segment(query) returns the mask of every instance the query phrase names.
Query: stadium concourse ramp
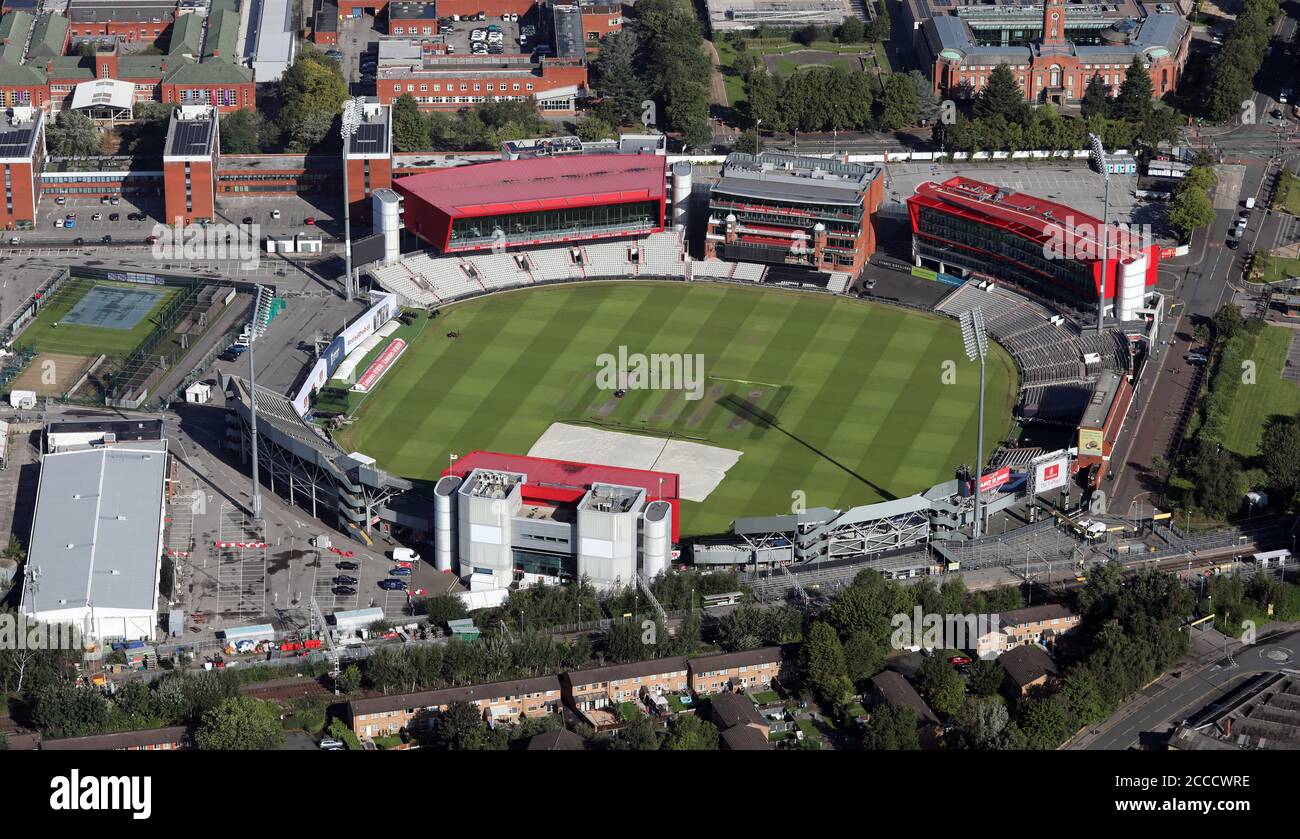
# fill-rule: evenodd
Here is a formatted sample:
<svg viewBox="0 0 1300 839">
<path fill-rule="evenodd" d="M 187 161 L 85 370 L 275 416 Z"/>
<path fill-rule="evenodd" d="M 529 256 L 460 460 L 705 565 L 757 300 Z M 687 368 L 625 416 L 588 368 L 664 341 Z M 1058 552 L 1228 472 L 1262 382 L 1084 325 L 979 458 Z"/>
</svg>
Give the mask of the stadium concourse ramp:
<svg viewBox="0 0 1300 839">
<path fill-rule="evenodd" d="M 1035 302 L 990 282 L 973 280 L 965 283 L 941 300 L 935 307 L 936 312 L 955 318 L 977 307 L 982 308 L 989 335 L 1005 348 L 1016 363 L 1020 373 L 1019 416 L 1026 420 L 1074 422 L 1080 417 L 1099 377 L 1106 370 L 1129 371 L 1133 365 L 1129 339 L 1121 330 L 1109 330 L 1101 335 L 1085 334 L 1072 322 Z"/>
<path fill-rule="evenodd" d="M 407 255 L 394 264 L 370 266 L 367 271 L 379 286 L 397 295 L 402 306 L 427 308 L 503 290 L 558 283 L 600 279 L 638 279 L 703 280 L 758 284 L 801 285 L 782 274 L 771 274 L 768 266 L 752 263 L 689 259 L 680 233 L 667 231 L 631 241 L 605 242 L 507 252 L 438 256 L 423 252 Z M 852 281 L 848 273 L 833 273 L 826 279 L 826 291 L 843 294 Z"/>
<path fill-rule="evenodd" d="M 268 489 L 317 518 L 328 521 L 334 517 L 339 529 L 366 543 L 370 543 L 369 531 L 375 522 L 383 519 L 394 524 L 431 529 L 432 525 L 403 510 L 432 509 L 432 504 L 409 504 L 408 491 L 413 489 L 413 483 L 380 470 L 373 459 L 361 453 L 344 453 L 321 430 L 301 419 L 288 397 L 261 386 L 250 388 L 246 380 L 226 373 L 221 384 L 227 395 L 227 448 L 239 451 L 243 465 L 251 463 L 254 436 L 252 432 L 252 406 L 255 392 L 257 431 L 255 436 L 261 481 Z"/>
</svg>

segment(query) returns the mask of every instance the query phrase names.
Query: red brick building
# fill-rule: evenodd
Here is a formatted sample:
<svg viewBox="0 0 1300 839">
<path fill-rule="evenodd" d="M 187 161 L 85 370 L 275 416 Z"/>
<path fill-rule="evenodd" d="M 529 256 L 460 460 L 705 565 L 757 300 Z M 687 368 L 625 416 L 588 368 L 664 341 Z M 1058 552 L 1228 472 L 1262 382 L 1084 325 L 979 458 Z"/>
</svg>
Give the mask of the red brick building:
<svg viewBox="0 0 1300 839">
<path fill-rule="evenodd" d="M 5 191 L 4 203 L 0 205 L 0 222 L 6 230 L 36 223 L 42 171 L 45 159 L 44 114 L 38 109 L 27 107 L 10 108 L 0 119 L 0 167 L 3 173 Z"/>
<path fill-rule="evenodd" d="M 534 60 L 529 56 L 515 55 L 484 56 L 439 54 L 414 42 L 382 42 L 375 85 L 377 95 L 382 104 L 391 105 L 404 94 L 413 96 L 421 110 L 459 110 L 467 106 L 489 102 L 533 100 L 542 113 L 561 115 L 576 113 L 578 100 L 586 95 L 588 69 L 585 60 L 557 58 Z"/>
<path fill-rule="evenodd" d="M 199 220 L 212 220 L 215 214 L 216 176 L 219 147 L 219 130 L 217 112 L 209 106 L 194 105 L 178 107 L 170 121 L 163 159 L 164 198 L 167 223 L 191 224 Z"/>
<path fill-rule="evenodd" d="M 915 51 L 930 76 L 937 95 L 966 99 L 980 93 L 996 66 L 1010 66 L 1028 101 L 1068 104 L 1081 100 L 1091 78 L 1099 76 L 1113 95 L 1118 93 L 1124 74 L 1136 57 L 1150 74 L 1155 98 L 1176 91 L 1186 63 L 1191 40 L 1191 25 L 1177 13 L 1146 14 L 1144 8 L 1123 0 L 1109 6 L 1048 0 L 1040 7 L 979 6 L 941 7 L 933 0 L 908 0 L 900 4 L 904 17 L 915 33 Z"/>
<path fill-rule="evenodd" d="M 733 653 L 725 653 L 689 659 L 691 690 L 697 695 L 717 694 L 725 691 L 748 690 L 765 688 L 779 675 L 783 659 L 780 647 L 775 646 Z"/>
</svg>

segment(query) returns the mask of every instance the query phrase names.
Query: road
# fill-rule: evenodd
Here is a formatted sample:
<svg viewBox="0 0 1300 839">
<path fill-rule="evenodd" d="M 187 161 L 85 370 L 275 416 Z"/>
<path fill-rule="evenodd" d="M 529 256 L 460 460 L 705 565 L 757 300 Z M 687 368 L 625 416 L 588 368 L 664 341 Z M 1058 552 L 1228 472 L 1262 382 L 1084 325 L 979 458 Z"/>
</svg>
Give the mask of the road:
<svg viewBox="0 0 1300 839">
<path fill-rule="evenodd" d="M 1284 166 L 1294 170 L 1300 155 L 1300 129 L 1291 118 L 1275 119 L 1270 115 L 1277 108 L 1288 114 L 1290 109 L 1273 98 L 1294 72 L 1280 46 L 1295 35 L 1298 20 L 1288 15 L 1279 20 L 1274 31 L 1274 48 L 1254 81 L 1256 92 L 1251 102 L 1255 119 L 1228 126 L 1189 129 L 1189 144 L 1211 152 L 1221 161 L 1214 202 L 1215 218 L 1209 228 L 1194 233 L 1189 256 L 1162 261 L 1159 288 L 1169 298 L 1171 312 L 1161 340 L 1173 342 L 1158 346 L 1133 404 L 1121 441 L 1113 457 L 1115 478 L 1108 486 L 1111 512 L 1124 515 L 1161 487 L 1158 478 L 1150 472 L 1152 457 L 1167 457 L 1194 378 L 1194 367 L 1184 359 L 1195 325 L 1230 300 L 1242 274 L 1248 252 L 1295 240 L 1300 231 L 1292 218 L 1264 208 L 1269 177 Z M 1256 197 L 1256 208 L 1250 213 L 1243 247 L 1233 250 L 1223 245 L 1246 197 Z M 1295 15 L 1295 6 L 1286 7 Z"/>
<path fill-rule="evenodd" d="M 1229 655 L 1217 657 L 1201 669 L 1195 663 L 1174 672 L 1181 675 L 1166 674 L 1142 692 L 1140 700 L 1121 710 L 1096 730 L 1100 733 L 1089 733 L 1069 748 L 1099 751 L 1124 750 L 1138 746 L 1142 734 L 1163 733 L 1192 716 L 1251 676 L 1295 668 L 1300 656 L 1300 631 L 1293 630 L 1259 644 L 1244 645 L 1235 640 L 1228 643 Z"/>
</svg>

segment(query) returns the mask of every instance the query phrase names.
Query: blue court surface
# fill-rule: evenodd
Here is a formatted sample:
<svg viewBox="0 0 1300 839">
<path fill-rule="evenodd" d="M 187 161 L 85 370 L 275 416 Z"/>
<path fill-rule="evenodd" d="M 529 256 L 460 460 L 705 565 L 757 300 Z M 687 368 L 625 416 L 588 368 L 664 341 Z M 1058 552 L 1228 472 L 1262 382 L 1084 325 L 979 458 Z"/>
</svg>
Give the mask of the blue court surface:
<svg viewBox="0 0 1300 839">
<path fill-rule="evenodd" d="M 125 288 L 97 285 L 88 290 L 67 314 L 60 319 L 62 323 L 122 330 L 131 330 L 145 318 L 158 302 L 163 293 L 161 289 L 145 288 Z"/>
</svg>

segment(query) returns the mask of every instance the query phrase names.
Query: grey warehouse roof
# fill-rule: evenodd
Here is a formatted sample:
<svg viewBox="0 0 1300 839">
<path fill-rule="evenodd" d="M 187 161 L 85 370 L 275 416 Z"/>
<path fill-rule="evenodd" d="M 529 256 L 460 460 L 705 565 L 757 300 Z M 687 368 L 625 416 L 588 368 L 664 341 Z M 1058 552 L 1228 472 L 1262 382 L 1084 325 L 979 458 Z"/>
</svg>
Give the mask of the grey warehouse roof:
<svg viewBox="0 0 1300 839">
<path fill-rule="evenodd" d="M 152 610 L 156 604 L 166 453 L 166 441 L 123 448 L 111 446 L 45 455 L 42 461 L 29 556 L 36 582 L 23 592 L 23 613 L 32 614 L 92 605 L 103 608 Z"/>
</svg>

